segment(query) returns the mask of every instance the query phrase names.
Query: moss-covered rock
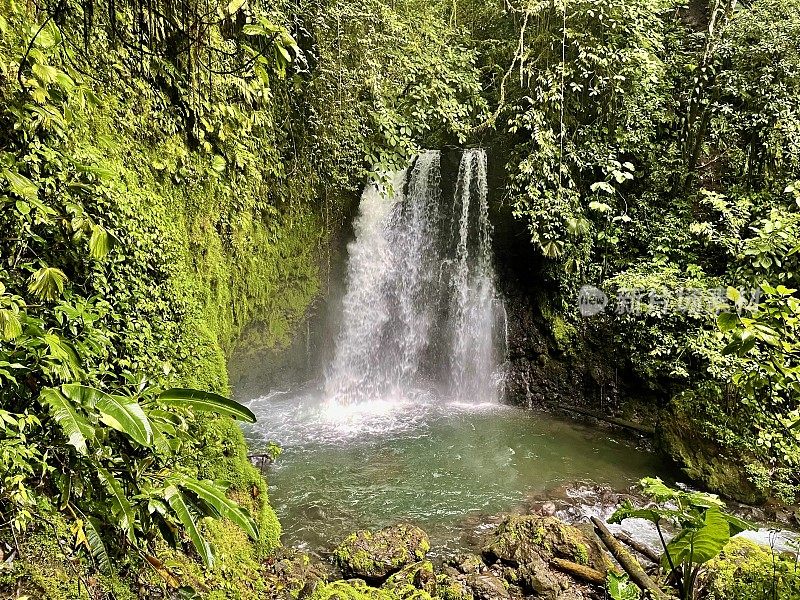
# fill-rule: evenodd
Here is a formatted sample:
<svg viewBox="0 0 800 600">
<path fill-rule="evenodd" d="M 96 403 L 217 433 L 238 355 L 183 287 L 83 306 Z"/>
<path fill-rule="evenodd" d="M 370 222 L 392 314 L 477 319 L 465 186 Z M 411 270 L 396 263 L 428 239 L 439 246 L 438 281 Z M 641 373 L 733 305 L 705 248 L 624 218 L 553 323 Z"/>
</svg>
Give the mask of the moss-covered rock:
<svg viewBox="0 0 800 600">
<path fill-rule="evenodd" d="M 507 516 L 492 533 L 482 552 L 487 563 L 499 563 L 509 568 L 503 570 L 505 580 L 514 585 L 518 585 L 526 592 L 545 598 L 556 599 L 573 584 L 572 580 L 562 572 L 550 568 L 549 564 L 552 558 L 560 558 L 591 567 L 605 573 L 611 566 L 610 561 L 593 532 L 563 523 L 557 517 L 533 515 Z"/>
<path fill-rule="evenodd" d="M 797 567 L 795 560 L 778 555 L 774 555 L 771 549 L 758 545 L 746 539 L 738 537 L 730 541 L 719 556 L 707 564 L 706 585 L 710 600 L 797 600 L 800 596 L 800 571 Z"/>
<path fill-rule="evenodd" d="M 463 578 L 456 572 L 447 572 L 437 575 L 437 595 L 442 600 L 473 600 L 474 596 L 466 584 Z"/>
<path fill-rule="evenodd" d="M 430 548 L 429 538 L 421 528 L 407 524 L 399 524 L 373 532 L 363 530 L 350 535 L 334 551 L 334 560 L 347 577 L 357 577 L 372 581 L 382 580 L 410 564 L 424 559 Z"/>
<path fill-rule="evenodd" d="M 465 553 L 460 555 L 449 563 L 459 571 L 464 574 L 476 573 L 485 570 L 485 565 L 481 557 L 475 554 Z"/>
<path fill-rule="evenodd" d="M 437 577 L 434 570 L 433 564 L 429 561 L 419 561 L 405 567 L 389 577 L 382 587 L 383 589 L 390 590 L 406 589 L 410 586 L 428 593 L 432 596 L 437 595 Z"/>
<path fill-rule="evenodd" d="M 761 504 L 767 499 L 766 494 L 755 487 L 749 478 L 745 468 L 747 461 L 742 459 L 742 455 L 728 455 L 724 447 L 706 433 L 708 428 L 703 415 L 694 415 L 690 404 L 678 398 L 672 400 L 661 416 L 657 430 L 657 443 L 660 449 L 671 458 L 691 480 L 701 483 L 704 487 L 725 497 L 749 504 Z"/>
<path fill-rule="evenodd" d="M 337 581 L 319 586 L 307 600 L 434 600 L 427 592 L 417 589 L 412 586 L 405 586 L 401 588 L 390 590 L 376 588 L 368 586 L 364 581 L 358 580 Z"/>
<path fill-rule="evenodd" d="M 595 538 L 578 528 L 564 523 L 555 517 L 532 515 L 512 515 L 505 518 L 493 532 L 483 551 L 485 557 L 492 562 L 498 560 L 513 566 L 523 565 L 540 558 L 546 561 L 554 557 L 562 558 L 604 571 L 610 566 L 606 555 Z"/>
<path fill-rule="evenodd" d="M 557 597 L 562 589 L 562 585 L 564 578 L 550 569 L 545 561 L 540 556 L 535 555 L 532 559 L 521 565 L 518 570 L 518 578 L 522 586 L 526 589 L 544 598 L 553 599 Z"/>
</svg>

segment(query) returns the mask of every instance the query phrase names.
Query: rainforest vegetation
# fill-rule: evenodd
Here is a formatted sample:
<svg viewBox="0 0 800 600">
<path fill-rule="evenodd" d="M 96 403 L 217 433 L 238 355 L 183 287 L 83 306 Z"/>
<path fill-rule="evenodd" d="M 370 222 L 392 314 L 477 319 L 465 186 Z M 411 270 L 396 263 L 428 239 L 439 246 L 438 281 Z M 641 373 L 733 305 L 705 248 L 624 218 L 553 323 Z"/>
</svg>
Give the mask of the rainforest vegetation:
<svg viewBox="0 0 800 600">
<path fill-rule="evenodd" d="M 277 598 L 262 570 L 280 546 L 280 528 L 262 475 L 252 464 L 238 422 L 256 418 L 230 397 L 227 361 L 244 328 L 258 321 L 257 344 L 284 348 L 323 288 L 330 240 L 341 230 L 364 183 L 408 163 L 422 148 L 483 147 L 506 166 L 501 203 L 527 233 L 527 260 L 537 266 L 552 338 L 590 353 L 614 349 L 612 360 L 647 400 L 645 413 L 670 415 L 654 423 L 659 444 L 701 487 L 729 498 L 794 505 L 800 496 L 800 14 L 800 0 L 231 0 L 0 0 L 0 596 L 16 598 Z M 677 496 L 650 483 L 649 489 L 667 518 L 694 532 L 724 529 L 724 539 L 746 527 L 704 496 Z M 610 310 L 586 320 L 575 309 L 582 285 L 598 286 L 610 297 L 635 292 L 630 310 Z M 689 599 L 700 555 L 680 553 L 677 589 Z M 318 587 L 315 598 L 380 597 L 343 583 Z M 717 598 L 754 598 L 727 566 Z M 643 516 L 630 505 L 617 517 Z M 760 566 L 738 571 L 759 577 Z M 615 579 L 613 597 L 626 597 Z"/>
</svg>

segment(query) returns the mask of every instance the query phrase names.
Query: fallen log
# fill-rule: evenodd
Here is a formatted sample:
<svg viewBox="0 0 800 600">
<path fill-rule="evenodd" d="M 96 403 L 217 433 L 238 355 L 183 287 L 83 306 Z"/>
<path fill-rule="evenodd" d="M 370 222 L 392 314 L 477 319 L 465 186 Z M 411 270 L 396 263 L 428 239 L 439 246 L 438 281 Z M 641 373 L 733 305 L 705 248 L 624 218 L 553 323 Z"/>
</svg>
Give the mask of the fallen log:
<svg viewBox="0 0 800 600">
<path fill-rule="evenodd" d="M 649 594 L 657 600 L 670 600 L 671 596 L 667 595 L 657 584 L 644 570 L 641 565 L 611 533 L 603 522 L 599 518 L 592 516 L 591 520 L 600 539 L 631 579 L 641 590 Z"/>
<path fill-rule="evenodd" d="M 635 551 L 657 565 L 660 564 L 660 555 L 655 551 L 646 545 L 632 538 L 624 532 L 621 532 L 613 534 L 615 537 Z"/>
<path fill-rule="evenodd" d="M 588 409 L 571 405 L 554 403 L 550 403 L 554 408 L 568 412 L 572 412 L 584 415 L 625 428 L 630 429 L 649 436 L 652 436 L 656 433 L 654 428 L 615 417 L 610 416 Z"/>
<path fill-rule="evenodd" d="M 555 567 L 576 578 L 589 583 L 604 586 L 606 582 L 606 575 L 600 571 L 593 568 L 560 558 L 554 558 L 551 562 Z"/>
</svg>

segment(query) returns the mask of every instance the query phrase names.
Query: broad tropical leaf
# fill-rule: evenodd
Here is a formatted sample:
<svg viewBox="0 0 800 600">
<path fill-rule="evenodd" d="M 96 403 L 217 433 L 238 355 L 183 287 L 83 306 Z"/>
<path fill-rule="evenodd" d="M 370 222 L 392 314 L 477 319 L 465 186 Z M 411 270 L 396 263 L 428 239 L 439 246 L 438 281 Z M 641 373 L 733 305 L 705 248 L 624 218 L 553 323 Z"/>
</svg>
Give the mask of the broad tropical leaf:
<svg viewBox="0 0 800 600">
<path fill-rule="evenodd" d="M 150 422 L 135 398 L 108 394 L 98 389 L 78 384 L 64 384 L 62 388 L 63 393 L 75 402 L 81 403 L 85 406 L 96 408 L 100 414 L 101 421 L 110 427 L 127 435 L 137 442 L 145 446 L 150 446 L 153 441 L 153 434 Z"/>
<path fill-rule="evenodd" d="M 135 543 L 134 523 L 135 519 L 134 510 L 125 494 L 121 484 L 114 476 L 98 463 L 94 463 L 100 481 L 110 494 L 113 511 L 119 526 L 125 533 L 127 538 L 131 543 Z"/>
<path fill-rule="evenodd" d="M 627 575 L 620 575 L 609 569 L 606 581 L 609 594 L 612 600 L 639 600 L 640 596 L 640 590 L 637 585 L 630 581 Z"/>
<path fill-rule="evenodd" d="M 255 415 L 247 408 L 235 401 L 214 393 L 191 389 L 176 388 L 164 391 L 159 398 L 162 403 L 169 406 L 187 407 L 200 412 L 212 412 L 229 416 L 233 418 L 252 423 L 256 421 Z"/>
<path fill-rule="evenodd" d="M 60 296 L 63 292 L 67 277 L 60 269 L 52 267 L 43 267 L 36 271 L 31 277 L 28 288 L 30 292 L 40 298 L 47 300 L 52 300 Z"/>
<path fill-rule="evenodd" d="M 46 388 L 39 394 L 40 401 L 48 406 L 55 420 L 63 430 L 68 439 L 68 443 L 76 448 L 81 455 L 88 455 L 87 440 L 94 439 L 94 431 L 84 416 L 80 414 L 71 400 L 63 395 L 59 390 L 52 388 Z"/>
<path fill-rule="evenodd" d="M 216 510 L 219 516 L 228 519 L 238 526 L 254 540 L 258 539 L 258 530 L 254 520 L 244 509 L 225 495 L 225 491 L 210 481 L 200 481 L 188 478 L 173 479 L 174 484 L 192 492 Z"/>
<path fill-rule="evenodd" d="M 608 520 L 609 523 L 620 523 L 624 520 L 630 518 L 636 518 L 648 520 L 653 523 L 657 523 L 662 520 L 670 520 L 678 518 L 683 514 L 679 511 L 669 509 L 651 508 L 635 508 L 629 500 L 625 500 L 622 504 L 611 516 Z"/>
<path fill-rule="evenodd" d="M 0 336 L 3 340 L 10 341 L 22 334 L 22 324 L 17 313 L 9 309 L 0 309 Z"/>
<path fill-rule="evenodd" d="M 27 200 L 35 200 L 38 196 L 38 185 L 26 177 L 14 171 L 4 169 L 2 173 L 12 191 L 17 195 Z"/>
<path fill-rule="evenodd" d="M 209 545 L 200 532 L 196 523 L 183 496 L 177 487 L 173 485 L 169 485 L 164 491 L 164 498 L 172 509 L 187 532 L 194 546 L 199 554 L 205 565 L 209 568 L 213 565 L 213 555 Z"/>
<path fill-rule="evenodd" d="M 731 537 L 734 536 L 743 531 L 750 530 L 757 530 L 756 526 L 749 522 L 727 513 L 723 513 L 723 516 L 729 525 Z"/>
<path fill-rule="evenodd" d="M 690 561 L 695 564 L 702 564 L 717 556 L 730 539 L 730 528 L 728 522 L 718 507 L 711 507 L 705 513 L 702 526 L 698 528 L 687 528 L 683 530 L 668 544 L 667 549 L 675 565 L 676 564 Z M 662 567 L 668 570 L 668 562 L 665 555 L 662 559 Z"/>
</svg>

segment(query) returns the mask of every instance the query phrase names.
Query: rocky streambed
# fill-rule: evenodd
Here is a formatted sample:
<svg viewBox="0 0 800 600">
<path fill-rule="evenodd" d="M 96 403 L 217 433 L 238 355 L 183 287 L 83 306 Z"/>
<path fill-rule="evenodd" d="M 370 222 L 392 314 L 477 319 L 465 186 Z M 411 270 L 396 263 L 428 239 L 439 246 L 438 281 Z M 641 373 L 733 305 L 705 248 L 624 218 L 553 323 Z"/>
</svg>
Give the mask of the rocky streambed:
<svg viewBox="0 0 800 600">
<path fill-rule="evenodd" d="M 540 598 L 551 600 L 597 600 L 609 598 L 608 579 L 624 573 L 619 554 L 608 552 L 609 545 L 596 534 L 604 535 L 591 522 L 569 523 L 555 515 L 566 510 L 549 501 L 541 503 L 535 513 L 499 516 L 477 541 L 473 552 L 431 558 L 431 545 L 426 531 L 407 522 L 372 531 L 360 530 L 346 537 L 329 556 L 324 557 L 288 549 L 267 564 L 270 598 L 309 600 L 516 600 Z M 772 551 L 745 538 L 733 538 L 720 555 L 703 569 L 698 589 L 700 597 L 716 600 L 773 598 L 784 600 L 800 599 L 800 578 L 796 555 Z M 646 540 L 636 540 L 624 550 L 626 560 L 633 560 L 646 576 L 658 577 L 658 552 L 649 547 Z M 619 538 L 631 544 L 631 537 L 617 529 Z M 629 593 L 625 598 L 639 598 L 637 589 Z M 669 588 L 665 588 L 662 598 L 670 597 Z"/>
<path fill-rule="evenodd" d="M 590 528 L 571 526 L 556 517 L 539 515 L 507 515 L 487 535 L 480 553 L 464 553 L 435 563 L 426 559 L 430 549 L 429 536 L 421 529 L 411 524 L 400 524 L 372 532 L 365 530 L 350 535 L 335 550 L 329 561 L 290 551 L 271 565 L 276 597 L 321 598 L 329 599 L 374 598 L 383 600 L 440 598 L 444 600 L 498 600 L 534 596 L 561 600 L 601 597 L 605 571 L 614 567 Z M 587 582 L 586 576 L 600 577 L 594 584 Z M 576 576 L 569 571 L 583 571 L 584 577 Z"/>
</svg>

